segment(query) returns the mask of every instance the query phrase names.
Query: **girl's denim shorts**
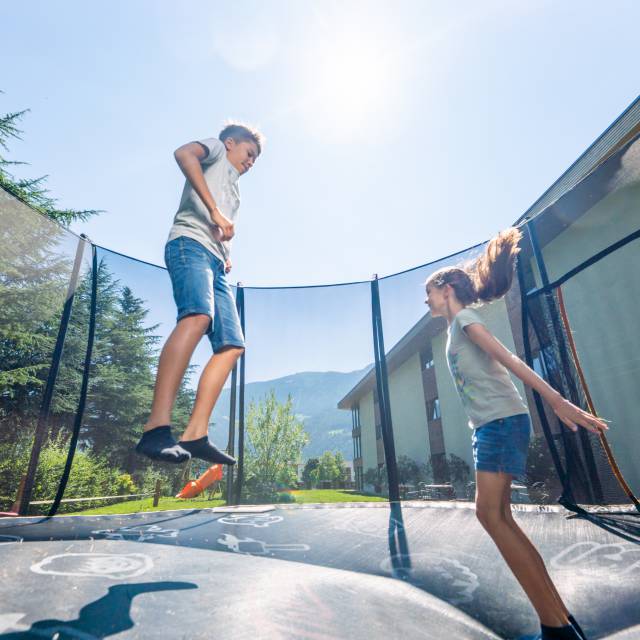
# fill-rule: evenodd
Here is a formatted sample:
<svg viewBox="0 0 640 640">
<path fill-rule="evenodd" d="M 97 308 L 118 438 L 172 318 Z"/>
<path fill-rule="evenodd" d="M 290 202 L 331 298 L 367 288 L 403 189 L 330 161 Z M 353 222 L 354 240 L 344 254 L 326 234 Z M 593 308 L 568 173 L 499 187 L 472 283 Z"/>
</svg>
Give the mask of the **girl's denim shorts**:
<svg viewBox="0 0 640 640">
<path fill-rule="evenodd" d="M 510 474 L 516 477 L 522 477 L 525 473 L 528 447 L 531 433 L 531 422 L 529 414 L 524 413 L 495 420 L 477 427 L 474 431 L 472 438 L 474 465 L 477 471 L 501 472 Z"/>
<path fill-rule="evenodd" d="M 188 315 L 201 314 L 208 315 L 211 319 L 207 334 L 215 353 L 227 346 L 244 347 L 244 338 L 237 311 L 233 292 L 226 279 L 224 263 L 197 241 L 185 236 L 180 236 L 167 243 L 165 250 L 165 261 L 172 283 L 174 299 L 177 307 L 177 322 Z"/>
</svg>

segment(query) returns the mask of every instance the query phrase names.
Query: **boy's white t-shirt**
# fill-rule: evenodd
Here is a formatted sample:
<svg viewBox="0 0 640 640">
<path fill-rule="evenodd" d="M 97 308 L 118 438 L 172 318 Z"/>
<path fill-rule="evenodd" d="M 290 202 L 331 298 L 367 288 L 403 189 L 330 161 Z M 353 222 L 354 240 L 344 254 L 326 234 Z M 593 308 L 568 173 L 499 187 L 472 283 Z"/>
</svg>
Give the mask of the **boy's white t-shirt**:
<svg viewBox="0 0 640 640">
<path fill-rule="evenodd" d="M 469 418 L 469 427 L 476 428 L 494 420 L 524 413 L 528 413 L 528 409 L 515 386 L 506 368 L 472 341 L 463 329 L 467 326 L 476 323 L 487 326 L 481 316 L 471 309 L 465 308 L 456 314 L 448 330 L 446 353 L 449 368 L 464 408 Z"/>
<path fill-rule="evenodd" d="M 225 145 L 217 138 L 208 138 L 197 141 L 208 150 L 208 154 L 200 161 L 206 183 L 220 211 L 235 224 L 237 220 L 240 201 L 240 195 L 238 186 L 239 172 L 227 159 Z M 181 236 L 186 236 L 198 242 L 224 262 L 230 255 L 231 241 L 219 241 L 214 236 L 214 232 L 217 227 L 212 221 L 208 211 L 188 180 L 186 180 L 178 210 L 175 216 L 167 242 Z"/>
</svg>

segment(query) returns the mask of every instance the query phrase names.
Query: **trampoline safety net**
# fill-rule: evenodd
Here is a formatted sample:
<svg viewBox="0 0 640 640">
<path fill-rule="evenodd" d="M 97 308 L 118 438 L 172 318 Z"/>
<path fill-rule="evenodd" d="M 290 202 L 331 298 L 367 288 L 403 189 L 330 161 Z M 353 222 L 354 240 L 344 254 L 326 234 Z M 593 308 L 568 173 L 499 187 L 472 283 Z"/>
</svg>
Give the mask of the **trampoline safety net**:
<svg viewBox="0 0 640 640">
<path fill-rule="evenodd" d="M 424 281 L 442 266 L 466 264 L 485 250 L 481 245 L 393 276 L 350 284 L 280 288 L 234 287 L 248 347 L 222 393 L 210 421 L 210 438 L 239 458 L 238 466 L 198 498 L 197 506 L 227 502 L 287 502 L 314 490 L 319 501 L 342 492 L 347 499 L 473 500 L 475 491 L 470 430 L 445 361 L 446 322 L 430 316 L 424 302 Z M 167 270 L 103 249 L 61 227 L 0 190 L 0 511 L 24 515 L 79 512 L 108 507 L 112 511 L 142 509 L 154 499 L 171 497 L 206 468 L 194 462 L 181 467 L 163 467 L 136 455 L 134 449 L 149 411 L 160 349 L 175 325 L 175 312 Z M 579 513 L 634 512 L 640 488 L 640 432 L 637 427 L 640 352 L 637 323 L 640 311 L 640 141 L 636 137 L 616 152 L 547 208 L 522 224 L 523 237 L 514 284 L 505 298 L 477 309 L 493 333 L 568 399 L 610 421 L 606 437 L 564 428 L 544 401 L 515 381 L 532 415 L 533 431 L 525 478 L 513 480 L 513 501 L 539 504 L 561 503 Z M 172 422 L 178 432 L 187 424 L 199 373 L 211 357 L 209 342 L 201 341 L 177 398 Z"/>
</svg>

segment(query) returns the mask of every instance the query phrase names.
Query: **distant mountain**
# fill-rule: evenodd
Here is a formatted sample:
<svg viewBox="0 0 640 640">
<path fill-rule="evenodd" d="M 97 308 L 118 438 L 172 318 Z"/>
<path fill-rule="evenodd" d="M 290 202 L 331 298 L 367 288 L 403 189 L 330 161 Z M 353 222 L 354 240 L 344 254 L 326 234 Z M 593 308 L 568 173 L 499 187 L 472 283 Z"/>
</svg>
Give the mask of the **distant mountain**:
<svg viewBox="0 0 640 640">
<path fill-rule="evenodd" d="M 297 418 L 302 421 L 310 437 L 310 442 L 303 452 L 303 458 L 317 457 L 327 450 L 340 451 L 347 460 L 353 460 L 352 427 L 351 412 L 337 409 L 337 404 L 362 378 L 374 366 L 372 365 L 360 370 L 347 373 L 333 372 L 303 372 L 272 380 L 245 384 L 245 406 L 247 411 L 251 401 L 258 403 L 273 389 L 278 402 L 285 402 L 290 394 L 293 401 L 293 410 Z M 224 389 L 212 416 L 213 424 L 210 428 L 210 436 L 220 446 L 226 446 L 228 438 L 230 397 L 230 389 Z"/>
</svg>

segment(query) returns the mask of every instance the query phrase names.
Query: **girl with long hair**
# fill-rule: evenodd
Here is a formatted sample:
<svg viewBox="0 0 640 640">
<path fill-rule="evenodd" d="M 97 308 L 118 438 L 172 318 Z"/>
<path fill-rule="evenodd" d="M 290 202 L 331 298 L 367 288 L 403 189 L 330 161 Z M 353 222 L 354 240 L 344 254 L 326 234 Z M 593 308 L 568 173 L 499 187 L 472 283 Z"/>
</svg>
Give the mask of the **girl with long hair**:
<svg viewBox="0 0 640 640">
<path fill-rule="evenodd" d="M 473 431 L 472 442 L 476 481 L 476 512 L 478 520 L 489 534 L 534 607 L 540 619 L 541 631 L 537 638 L 542 640 L 573 639 L 585 640 L 586 636 L 561 599 L 537 550 L 513 518 L 510 507 L 512 478 L 524 475 L 531 428 L 528 410 L 510 377 L 509 371 L 541 395 L 565 426 L 574 431 L 583 428 L 595 433 L 608 428 L 605 422 L 566 400 L 491 334 L 482 318 L 470 305 L 495 300 L 504 296 L 511 286 L 521 233 L 517 228 L 511 228 L 500 233 L 488 243 L 485 253 L 469 266 L 443 268 L 431 275 L 426 282 L 427 303 L 433 317 L 443 316 L 448 322 L 447 359 L 450 371 Z"/>
</svg>

